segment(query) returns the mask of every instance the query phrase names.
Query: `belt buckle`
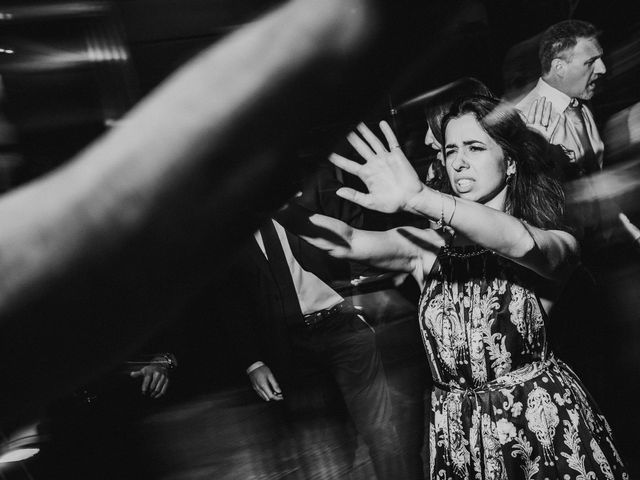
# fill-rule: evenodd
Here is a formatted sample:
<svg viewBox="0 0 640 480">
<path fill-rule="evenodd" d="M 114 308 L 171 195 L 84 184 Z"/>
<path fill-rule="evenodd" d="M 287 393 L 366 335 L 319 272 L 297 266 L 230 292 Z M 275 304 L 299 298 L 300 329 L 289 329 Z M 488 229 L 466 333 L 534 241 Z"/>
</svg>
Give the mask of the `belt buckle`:
<svg viewBox="0 0 640 480">
<path fill-rule="evenodd" d="M 304 322 L 307 327 L 313 330 L 317 328 L 327 319 L 335 314 L 341 310 L 343 302 L 336 304 L 332 307 L 315 312 L 304 317 Z"/>
<path fill-rule="evenodd" d="M 307 327 L 312 330 L 316 328 L 321 321 L 322 319 L 322 311 L 319 311 L 304 317 L 304 322 Z"/>
</svg>

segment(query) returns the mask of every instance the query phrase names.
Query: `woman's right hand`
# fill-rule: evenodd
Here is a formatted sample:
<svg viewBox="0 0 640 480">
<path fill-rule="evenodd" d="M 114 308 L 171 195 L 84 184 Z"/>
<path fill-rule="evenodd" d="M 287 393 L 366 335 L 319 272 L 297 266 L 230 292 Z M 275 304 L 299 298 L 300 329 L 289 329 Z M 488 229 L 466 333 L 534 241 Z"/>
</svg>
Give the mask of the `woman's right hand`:
<svg viewBox="0 0 640 480">
<path fill-rule="evenodd" d="M 336 191 L 337 195 L 366 208 L 386 213 L 392 213 L 406 209 L 409 202 L 413 197 L 421 192 L 424 187 L 416 172 L 402 151 L 395 135 L 387 122 L 381 121 L 380 126 L 388 145 L 388 149 L 375 134 L 363 124 L 358 125 L 358 129 L 363 139 L 354 132 L 350 133 L 347 138 L 349 142 L 365 161 L 363 165 L 334 153 L 328 158 L 333 164 L 349 173 L 356 175 L 362 180 L 368 189 L 368 193 L 359 192 L 353 189 L 344 187 Z"/>
</svg>

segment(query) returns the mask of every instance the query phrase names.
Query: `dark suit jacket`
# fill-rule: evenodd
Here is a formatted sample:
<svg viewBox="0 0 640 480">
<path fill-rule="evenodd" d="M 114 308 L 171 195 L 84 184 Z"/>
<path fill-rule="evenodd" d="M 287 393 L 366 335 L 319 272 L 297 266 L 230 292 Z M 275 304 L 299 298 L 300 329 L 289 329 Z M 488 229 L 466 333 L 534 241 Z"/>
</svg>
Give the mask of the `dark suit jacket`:
<svg viewBox="0 0 640 480">
<path fill-rule="evenodd" d="M 281 294 L 281 287 L 268 262 L 254 238 L 250 238 L 242 250 L 240 257 L 231 270 L 229 276 L 229 281 L 225 288 L 230 290 L 228 298 L 230 302 L 228 321 L 238 365 L 242 371 L 257 361 L 263 361 L 273 372 L 280 384 L 286 383 L 290 376 L 291 352 L 289 327 L 286 320 L 286 300 Z M 320 250 L 289 234 L 292 249 L 296 258 L 303 268 L 311 271 L 324 281 L 329 283 L 332 279 L 349 278 L 349 266 L 347 262 L 337 261 Z M 302 324 L 302 317 L 295 320 Z"/>
<path fill-rule="evenodd" d="M 289 374 L 290 356 L 289 330 L 284 319 L 286 310 L 277 281 L 270 268 L 267 260 L 254 239 L 250 238 L 242 252 L 240 259 L 231 271 L 228 288 L 241 293 L 240 298 L 234 301 L 233 313 L 228 316 L 230 330 L 236 349 L 239 365 L 243 371 L 259 359 L 269 366 L 280 383 L 286 380 Z M 371 212 L 365 212 L 356 204 L 343 200 L 335 194 L 336 189 L 343 186 L 335 177 L 333 167 L 327 163 L 325 168 L 311 178 L 304 189 L 304 194 L 295 202 L 310 210 L 340 219 L 357 228 L 362 228 L 365 223 L 368 228 L 380 230 L 396 225 L 409 224 L 408 220 L 415 222 L 415 217 L 379 214 L 376 221 L 364 216 L 377 216 Z M 328 284 L 358 276 L 378 274 L 380 270 L 335 259 L 293 235 L 289 234 L 289 242 L 296 258 L 303 268 L 312 272 Z M 406 315 L 407 308 L 399 308 L 398 302 L 389 300 L 388 296 L 376 296 L 384 301 L 368 302 L 361 298 L 360 304 L 365 307 L 365 312 L 374 322 L 383 316 L 387 319 Z M 415 312 L 417 303 L 417 293 L 414 293 L 409 309 Z M 396 292 L 391 292 L 391 297 L 401 296 Z M 338 291 L 342 295 L 357 293 Z M 408 303 L 404 300 L 403 307 Z"/>
</svg>

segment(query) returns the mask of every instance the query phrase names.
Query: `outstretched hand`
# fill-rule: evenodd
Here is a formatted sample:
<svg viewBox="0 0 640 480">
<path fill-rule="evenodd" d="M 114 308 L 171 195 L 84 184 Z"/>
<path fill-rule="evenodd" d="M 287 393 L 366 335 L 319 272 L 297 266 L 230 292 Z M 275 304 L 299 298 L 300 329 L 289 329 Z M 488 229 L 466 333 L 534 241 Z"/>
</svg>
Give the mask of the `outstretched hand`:
<svg viewBox="0 0 640 480">
<path fill-rule="evenodd" d="M 349 173 L 356 175 L 362 180 L 368 189 L 368 193 L 359 192 L 353 189 L 344 187 L 336 191 L 337 195 L 366 208 L 386 213 L 392 213 L 405 209 L 409 200 L 423 189 L 423 185 L 414 169 L 402 151 L 395 135 L 387 122 L 381 121 L 380 127 L 385 137 L 388 147 L 368 128 L 363 124 L 359 124 L 357 128 L 362 138 L 354 132 L 350 133 L 347 138 L 349 142 L 365 161 L 363 165 L 334 153 L 328 158 L 333 164 Z"/>
</svg>

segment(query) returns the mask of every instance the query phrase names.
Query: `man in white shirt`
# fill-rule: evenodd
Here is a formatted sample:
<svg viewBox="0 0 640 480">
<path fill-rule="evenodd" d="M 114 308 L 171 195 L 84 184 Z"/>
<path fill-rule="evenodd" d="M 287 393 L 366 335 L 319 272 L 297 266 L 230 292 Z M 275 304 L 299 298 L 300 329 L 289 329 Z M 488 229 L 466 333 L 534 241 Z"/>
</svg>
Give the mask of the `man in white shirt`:
<svg viewBox="0 0 640 480">
<path fill-rule="evenodd" d="M 259 230 L 234 268 L 226 288 L 241 294 L 241 300 L 234 303 L 230 327 L 238 360 L 257 395 L 265 401 L 284 404 L 285 415 L 294 432 L 300 453 L 296 458 L 306 478 L 315 478 L 328 468 L 350 470 L 355 458 L 354 434 L 346 421 L 349 417 L 368 448 L 376 478 L 380 480 L 408 479 L 404 457 L 393 417 L 390 393 L 377 344 L 375 331 L 356 307 L 330 286 L 340 267 L 346 267 L 345 276 L 349 273 L 348 265 L 334 259 L 287 231 L 276 221 L 268 221 Z"/>
<path fill-rule="evenodd" d="M 556 24 L 547 29 L 542 36 L 539 48 L 539 57 L 541 65 L 541 77 L 536 85 L 516 106 L 526 117 L 528 123 L 539 131 L 554 145 L 561 145 L 569 157 L 569 164 L 565 170 L 565 177 L 569 179 L 589 174 L 602 169 L 603 143 L 598 132 L 592 113 L 585 103 L 593 97 L 598 80 L 606 73 L 606 68 L 602 59 L 603 51 L 597 39 L 598 32 L 592 24 L 577 20 L 568 20 Z"/>
</svg>

